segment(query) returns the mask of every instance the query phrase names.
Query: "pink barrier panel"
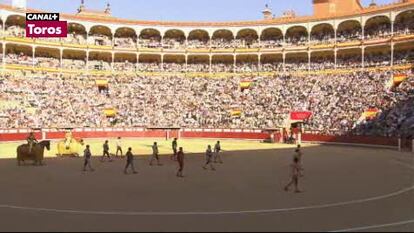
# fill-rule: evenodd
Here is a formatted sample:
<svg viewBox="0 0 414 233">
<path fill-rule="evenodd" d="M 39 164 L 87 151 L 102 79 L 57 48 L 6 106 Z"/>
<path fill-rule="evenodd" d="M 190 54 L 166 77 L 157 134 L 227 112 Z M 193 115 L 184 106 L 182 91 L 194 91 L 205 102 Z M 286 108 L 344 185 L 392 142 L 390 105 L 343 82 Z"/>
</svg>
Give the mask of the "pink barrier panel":
<svg viewBox="0 0 414 233">
<path fill-rule="evenodd" d="M 396 138 L 377 137 L 365 136 L 334 136 L 324 135 L 308 134 L 304 134 L 302 135 L 302 139 L 303 141 L 314 142 L 324 142 L 341 143 L 362 144 L 378 145 L 391 146 L 398 146 L 398 139 Z"/>
<path fill-rule="evenodd" d="M 269 139 L 269 134 L 267 133 L 254 133 L 234 132 L 183 132 L 182 131 L 181 136 L 185 138 L 221 138 L 242 139 L 253 139 L 262 140 Z"/>
</svg>

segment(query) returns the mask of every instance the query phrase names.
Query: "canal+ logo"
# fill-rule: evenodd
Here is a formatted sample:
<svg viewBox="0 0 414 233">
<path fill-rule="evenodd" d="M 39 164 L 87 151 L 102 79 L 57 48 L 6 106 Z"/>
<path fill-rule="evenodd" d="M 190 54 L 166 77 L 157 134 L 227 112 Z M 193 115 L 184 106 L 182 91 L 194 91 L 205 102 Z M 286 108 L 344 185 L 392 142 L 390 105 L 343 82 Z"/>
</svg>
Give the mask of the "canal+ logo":
<svg viewBox="0 0 414 233">
<path fill-rule="evenodd" d="M 67 33 L 68 29 L 66 21 L 60 21 L 60 17 L 59 13 L 26 13 L 26 37 L 31 38 L 50 38 L 67 37 Z"/>
</svg>

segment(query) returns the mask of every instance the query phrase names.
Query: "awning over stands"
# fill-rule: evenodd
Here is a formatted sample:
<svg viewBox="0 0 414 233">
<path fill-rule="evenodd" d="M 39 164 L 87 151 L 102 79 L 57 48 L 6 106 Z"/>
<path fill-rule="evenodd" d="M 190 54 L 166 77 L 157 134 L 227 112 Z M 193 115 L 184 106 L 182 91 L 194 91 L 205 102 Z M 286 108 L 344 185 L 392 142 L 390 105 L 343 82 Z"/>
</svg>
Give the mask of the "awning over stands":
<svg viewBox="0 0 414 233">
<path fill-rule="evenodd" d="M 302 122 L 309 119 L 312 115 L 313 113 L 309 111 L 294 111 L 290 113 L 290 118 L 291 122 Z"/>
</svg>

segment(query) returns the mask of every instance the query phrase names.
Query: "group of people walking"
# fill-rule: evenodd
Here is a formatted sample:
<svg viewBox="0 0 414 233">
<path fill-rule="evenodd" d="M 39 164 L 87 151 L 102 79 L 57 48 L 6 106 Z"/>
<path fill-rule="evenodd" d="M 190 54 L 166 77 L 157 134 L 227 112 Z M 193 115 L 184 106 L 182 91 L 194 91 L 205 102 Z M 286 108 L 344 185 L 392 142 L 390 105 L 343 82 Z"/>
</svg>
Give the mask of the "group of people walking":
<svg viewBox="0 0 414 233">
<path fill-rule="evenodd" d="M 218 140 L 214 147 L 214 153 L 211 146 L 212 145 L 208 145 L 206 152 L 206 164 L 202 167 L 206 170 L 209 165 L 211 170 L 216 170 L 212 163 L 223 163 L 223 161 L 220 154 L 221 150 L 221 144 Z M 170 158 L 178 163 L 178 169 L 176 175 L 178 177 L 184 177 L 183 173 L 184 167 L 184 152 L 183 147 L 178 147 L 178 140 L 179 139 L 175 138 L 172 143 L 172 150 L 173 152 Z M 134 161 L 134 155 L 132 152 L 132 148 L 130 147 L 125 155 L 126 155 L 126 165 L 124 169 L 124 173 L 128 175 L 128 169 L 130 168 L 134 174 L 139 173 L 135 170 Z M 153 166 L 155 161 L 157 166 L 162 166 L 162 164 L 159 155 L 158 143 L 154 142 L 152 146 L 152 154 L 149 161 L 149 165 Z M 90 149 L 90 145 L 87 145 L 84 151 L 84 162 L 83 171 L 87 172 L 87 168 L 89 168 L 89 171 L 94 171 L 91 165 L 91 160 L 92 154 Z M 103 145 L 103 153 L 101 158 L 101 162 L 105 162 L 105 158 L 109 158 L 109 162 L 113 161 L 109 152 L 109 142 L 110 141 L 106 140 Z M 118 157 L 120 156 L 123 157 L 122 143 L 120 137 L 118 137 L 116 143 L 116 147 L 117 147 L 115 156 Z"/>
<path fill-rule="evenodd" d="M 291 180 L 284 188 L 285 191 L 289 191 L 290 187 L 294 185 L 296 193 L 300 193 L 299 184 L 299 179 L 304 176 L 303 172 L 302 157 L 301 145 L 297 145 L 293 159 L 293 162 L 290 166 L 290 173 Z M 210 144 L 208 146 L 205 153 L 206 159 L 203 169 L 207 170 L 209 168 L 214 171 L 216 170 L 213 163 L 223 163 L 220 153 L 222 151 L 220 141 L 217 141 L 214 147 L 214 152 Z M 178 169 L 176 175 L 178 177 L 184 177 L 183 173 L 184 167 L 184 152 L 183 147 L 178 147 L 178 139 L 174 138 L 172 145 L 172 150 L 173 152 L 170 158 L 178 163 Z M 134 164 L 134 155 L 130 146 L 126 154 L 126 165 L 123 172 L 128 175 L 128 169 L 130 168 L 133 174 L 137 174 Z M 90 171 L 94 171 L 91 164 L 92 153 L 91 152 L 90 145 L 86 145 L 84 152 L 84 162 L 83 171 L 86 172 L 88 167 Z M 152 154 L 149 163 L 152 167 L 155 160 L 158 166 L 162 166 L 159 155 L 158 143 L 154 142 L 152 146 Z M 111 163 L 113 161 L 109 152 L 109 142 L 107 139 L 103 145 L 103 154 L 101 158 L 101 162 L 104 162 L 107 157 Z M 115 155 L 116 157 L 123 156 L 121 137 L 117 137 L 116 146 L 117 147 Z M 29 153 L 32 149 L 33 145 L 36 141 L 33 132 L 27 138 L 29 146 Z"/>
</svg>

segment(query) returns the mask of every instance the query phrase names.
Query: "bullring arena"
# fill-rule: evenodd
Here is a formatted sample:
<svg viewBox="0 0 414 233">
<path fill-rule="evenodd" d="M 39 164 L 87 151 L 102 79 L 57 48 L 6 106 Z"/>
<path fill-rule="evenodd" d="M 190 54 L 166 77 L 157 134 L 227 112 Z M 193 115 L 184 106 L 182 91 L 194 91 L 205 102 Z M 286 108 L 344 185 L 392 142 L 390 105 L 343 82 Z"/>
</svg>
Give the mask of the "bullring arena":
<svg viewBox="0 0 414 233">
<path fill-rule="evenodd" d="M 0 45 L 1 57 L 0 98 L 0 231 L 292 231 L 414 231 L 414 0 L 404 0 L 382 5 L 363 6 L 359 0 L 312 0 L 314 11 L 312 16 L 300 16 L 291 11 L 284 12 L 281 17 L 275 17 L 270 6 L 266 5 L 261 20 L 230 22 L 176 22 L 121 19 L 113 16 L 110 4 L 103 10 L 90 9 L 83 0 L 76 14 L 60 14 L 61 19 L 68 22 L 68 35 L 64 38 L 27 38 L 25 12 L 44 12 L 17 4 L 0 4 Z M 184 178 L 177 177 L 178 162 L 171 159 L 173 138 L 178 138 L 178 147 L 184 147 Z M 122 145 L 124 155 L 130 146 L 137 174 L 124 174 L 126 157 L 115 157 L 117 145 Z M 210 156 L 218 153 L 206 151 L 208 144 L 214 147 L 217 141 L 221 142 L 222 163 L 212 163 L 216 170 L 203 169 Z M 154 141 L 158 143 L 161 165 L 149 166 Z M 283 189 L 293 176 L 299 179 L 299 193 Z M 106 139 L 112 161 L 100 161 Z M 90 161 L 94 171 L 83 171 L 84 161 Z M 93 157 L 88 160 L 87 144 Z"/>
<path fill-rule="evenodd" d="M 0 168 L 5 176 L 1 176 L 2 189 L 0 211 L 3 221 L 1 231 L 119 231 L 240 231 L 339 231 L 412 231 L 414 226 L 413 195 L 414 154 L 406 152 L 398 152 L 397 147 L 377 148 L 362 146 L 324 145 L 313 142 L 304 143 L 305 176 L 301 184 L 304 193 L 294 194 L 283 191 L 283 187 L 288 180 L 288 168 L 295 145 L 261 143 L 257 138 L 269 136 L 252 132 L 226 132 L 228 139 L 222 139 L 224 164 L 215 165 L 218 171 L 206 171 L 202 169 L 205 145 L 215 143 L 215 132 L 183 132 L 178 144 L 184 147 L 187 155 L 185 177 L 182 181 L 175 177 L 176 163 L 170 160 L 170 141 L 165 138 L 166 132 L 134 132 L 137 137 L 124 139 L 125 146 L 133 146 L 135 154 L 139 156 L 136 162 L 138 174 L 126 176 L 122 173 L 125 159 L 116 159 L 111 163 L 101 163 L 97 156 L 92 163 L 96 171 L 92 173 L 81 173 L 82 158 L 55 157 L 57 143 L 53 143 L 43 167 L 34 167 L 29 164 L 17 168 L 13 150 L 21 142 L 6 142 L 1 144 L 1 154 L 12 157 L 0 160 Z M 86 143 L 91 144 L 94 155 L 101 156 L 101 144 L 112 135 L 124 135 L 120 132 L 87 132 L 92 139 L 85 139 Z M 151 152 L 150 147 L 153 141 L 159 141 L 163 167 L 148 167 L 148 159 Z M 27 134 L 9 134 L 10 140 Z M 55 138 L 63 137 L 63 133 L 52 132 Z M 114 148 L 116 138 L 112 138 L 110 147 Z M 98 136 L 109 135 L 104 139 L 93 138 Z M 21 219 L 25 219 L 25 224 L 21 224 Z M 84 132 L 77 135 L 87 136 Z"/>
</svg>

